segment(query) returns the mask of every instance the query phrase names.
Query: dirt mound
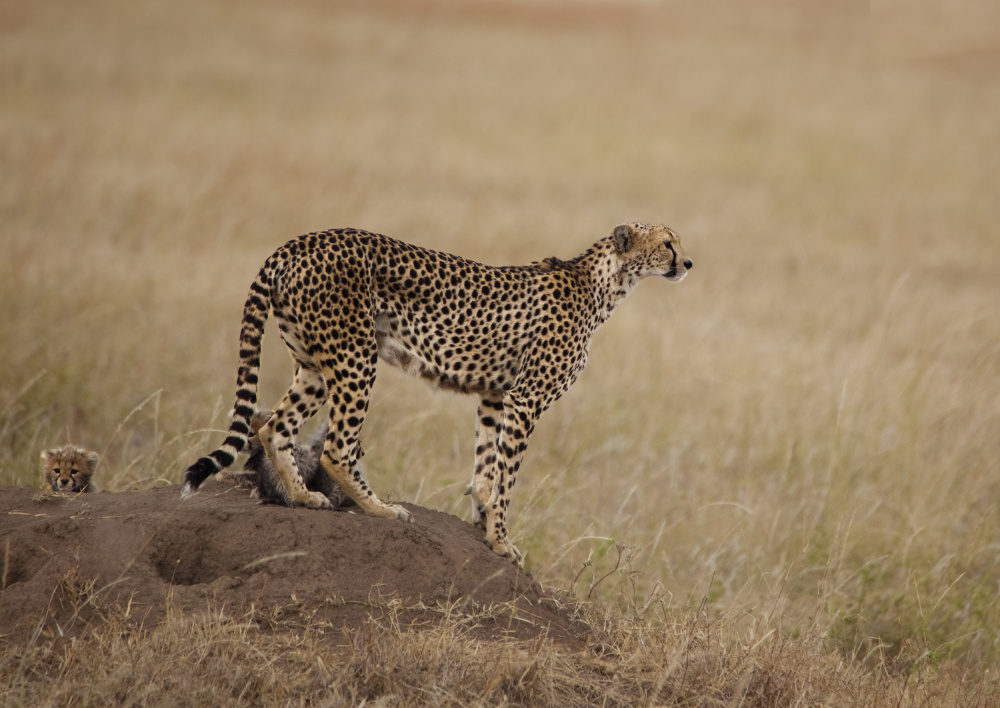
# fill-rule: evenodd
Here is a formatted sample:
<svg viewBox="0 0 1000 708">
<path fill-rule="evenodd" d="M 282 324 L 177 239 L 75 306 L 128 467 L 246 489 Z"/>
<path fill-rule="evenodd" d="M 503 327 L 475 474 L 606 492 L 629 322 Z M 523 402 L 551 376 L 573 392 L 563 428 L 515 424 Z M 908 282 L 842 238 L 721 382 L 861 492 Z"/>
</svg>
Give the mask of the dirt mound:
<svg viewBox="0 0 1000 708">
<path fill-rule="evenodd" d="M 560 642 L 579 645 L 582 634 L 554 599 L 528 576 L 487 549 L 478 529 L 454 516 L 406 504 L 414 517 L 412 524 L 344 512 L 316 511 L 257 504 L 246 492 L 210 479 L 195 497 L 181 501 L 178 486 L 139 492 L 56 495 L 25 487 L 0 488 L 0 637 L 7 641 L 22 642 L 40 627 L 47 633 L 74 634 L 101 617 L 100 607 L 128 606 L 129 616 L 150 626 L 163 616 L 167 604 L 184 612 L 268 610 L 278 607 L 339 626 L 354 626 L 381 612 L 387 598 L 413 607 L 402 616 L 421 623 L 441 614 L 421 609 L 456 603 L 469 610 L 505 605 L 506 620 L 483 624 L 482 632 L 531 637 L 543 632 Z"/>
</svg>

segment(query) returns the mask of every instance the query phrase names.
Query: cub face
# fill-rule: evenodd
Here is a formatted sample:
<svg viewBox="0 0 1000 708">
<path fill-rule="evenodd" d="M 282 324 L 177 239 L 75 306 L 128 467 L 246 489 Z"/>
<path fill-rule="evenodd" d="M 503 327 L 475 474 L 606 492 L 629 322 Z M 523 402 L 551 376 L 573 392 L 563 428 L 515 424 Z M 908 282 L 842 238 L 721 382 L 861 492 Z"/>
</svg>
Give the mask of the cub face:
<svg viewBox="0 0 1000 708">
<path fill-rule="evenodd" d="M 91 480 L 99 460 L 99 454 L 76 446 L 69 445 L 59 448 L 49 449 L 41 452 L 41 466 L 44 482 L 55 491 L 78 492 L 93 491 Z"/>
</svg>

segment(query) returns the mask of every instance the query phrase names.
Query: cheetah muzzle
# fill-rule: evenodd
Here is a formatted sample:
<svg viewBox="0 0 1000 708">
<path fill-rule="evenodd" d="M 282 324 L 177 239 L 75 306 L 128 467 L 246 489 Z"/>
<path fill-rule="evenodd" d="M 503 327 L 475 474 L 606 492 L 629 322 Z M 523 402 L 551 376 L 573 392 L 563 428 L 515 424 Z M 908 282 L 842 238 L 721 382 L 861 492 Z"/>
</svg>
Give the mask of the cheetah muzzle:
<svg viewBox="0 0 1000 708">
<path fill-rule="evenodd" d="M 398 505 L 384 503 L 375 495 L 359 465 L 359 436 L 367 411 L 378 358 L 442 389 L 479 395 L 474 472 L 467 493 L 473 498 L 472 520 L 484 529 L 487 546 L 519 565 L 523 557 L 507 538 L 506 517 L 517 473 L 538 417 L 573 384 L 585 367 L 592 335 L 643 278 L 656 275 L 678 283 L 693 266 L 675 233 L 665 226 L 633 223 L 618 225 L 612 233 L 572 260 L 547 259 L 525 266 L 494 267 L 360 230 L 341 229 L 308 234 L 287 242 L 266 260 L 250 288 L 242 321 L 236 397 L 230 429 L 221 447 L 195 462 L 185 473 L 184 496 L 194 491 L 209 476 L 230 466 L 251 435 L 250 423 L 255 411 L 262 337 L 270 311 L 296 365 L 292 385 L 257 434 L 289 504 L 331 509 L 330 498 L 306 486 L 294 455 L 301 425 L 329 403 L 329 421 L 319 460 L 330 479 L 367 514 L 410 521 L 410 513 Z"/>
</svg>

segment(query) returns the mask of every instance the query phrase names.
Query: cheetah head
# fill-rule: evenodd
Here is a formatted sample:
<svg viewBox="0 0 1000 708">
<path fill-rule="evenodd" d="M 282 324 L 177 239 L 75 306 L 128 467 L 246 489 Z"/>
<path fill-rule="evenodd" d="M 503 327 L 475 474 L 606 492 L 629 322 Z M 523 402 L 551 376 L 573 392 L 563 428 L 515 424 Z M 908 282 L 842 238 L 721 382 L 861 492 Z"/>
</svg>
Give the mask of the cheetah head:
<svg viewBox="0 0 1000 708">
<path fill-rule="evenodd" d="M 97 453 L 76 446 L 68 445 L 64 447 L 46 450 L 41 453 L 41 465 L 44 482 L 55 491 L 84 492 L 90 482 L 100 458 Z"/>
<path fill-rule="evenodd" d="M 628 223 L 617 226 L 613 233 L 613 239 L 616 250 L 621 260 L 621 271 L 634 277 L 661 276 L 672 282 L 680 282 L 694 265 L 684 251 L 677 235 L 666 226 L 637 223 Z"/>
</svg>

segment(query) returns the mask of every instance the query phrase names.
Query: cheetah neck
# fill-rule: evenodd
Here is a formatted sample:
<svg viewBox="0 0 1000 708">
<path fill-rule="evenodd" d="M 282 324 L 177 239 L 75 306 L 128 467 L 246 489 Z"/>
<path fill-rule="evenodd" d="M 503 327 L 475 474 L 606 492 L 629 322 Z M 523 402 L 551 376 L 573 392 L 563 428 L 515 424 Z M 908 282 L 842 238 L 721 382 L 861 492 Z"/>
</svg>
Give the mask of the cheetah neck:
<svg viewBox="0 0 1000 708">
<path fill-rule="evenodd" d="M 574 264 L 583 272 L 588 274 L 592 283 L 594 303 L 599 323 L 607 321 L 617 307 L 632 291 L 641 279 L 631 273 L 622 270 L 620 260 L 609 238 L 597 243 L 586 252 L 574 260 Z"/>
</svg>

